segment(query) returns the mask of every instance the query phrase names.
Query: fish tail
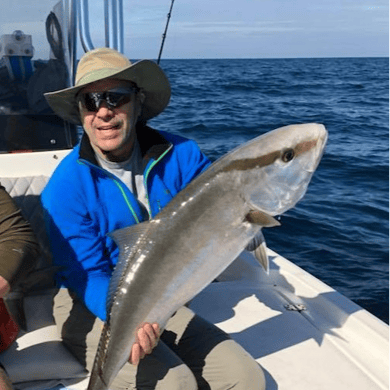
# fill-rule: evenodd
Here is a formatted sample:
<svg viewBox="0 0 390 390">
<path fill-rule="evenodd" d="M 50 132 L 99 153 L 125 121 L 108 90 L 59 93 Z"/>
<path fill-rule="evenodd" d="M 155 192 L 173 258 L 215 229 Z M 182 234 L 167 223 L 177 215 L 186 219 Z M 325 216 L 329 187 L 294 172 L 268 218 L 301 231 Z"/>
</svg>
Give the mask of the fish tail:
<svg viewBox="0 0 390 390">
<path fill-rule="evenodd" d="M 96 374 L 92 373 L 87 390 L 107 390 L 108 388 L 107 384 L 104 382 L 99 374 Z"/>
</svg>

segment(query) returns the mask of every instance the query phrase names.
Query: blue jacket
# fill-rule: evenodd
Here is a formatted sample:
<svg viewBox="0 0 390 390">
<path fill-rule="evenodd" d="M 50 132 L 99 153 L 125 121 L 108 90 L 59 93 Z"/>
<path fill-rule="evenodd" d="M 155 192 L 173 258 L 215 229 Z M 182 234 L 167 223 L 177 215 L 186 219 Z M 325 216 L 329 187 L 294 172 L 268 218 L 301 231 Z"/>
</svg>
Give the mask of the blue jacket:
<svg viewBox="0 0 390 390">
<path fill-rule="evenodd" d="M 118 247 L 107 234 L 117 229 L 129 226 L 143 221 L 143 215 L 138 201 L 127 187 L 120 179 L 98 166 L 93 150 L 85 134 L 80 143 L 58 166 L 42 194 L 42 203 L 45 213 L 45 220 L 50 242 L 54 264 L 64 267 L 58 277 L 58 282 L 72 290 L 83 300 L 90 311 L 104 321 L 106 317 L 106 303 L 110 278 L 118 257 Z M 210 161 L 203 155 L 195 142 L 184 138 L 163 132 L 158 132 L 146 126 L 136 130 L 143 158 L 148 162 L 144 174 L 144 180 L 149 206 L 149 216 L 153 217 L 181 190 L 201 172 L 210 165 Z"/>
</svg>

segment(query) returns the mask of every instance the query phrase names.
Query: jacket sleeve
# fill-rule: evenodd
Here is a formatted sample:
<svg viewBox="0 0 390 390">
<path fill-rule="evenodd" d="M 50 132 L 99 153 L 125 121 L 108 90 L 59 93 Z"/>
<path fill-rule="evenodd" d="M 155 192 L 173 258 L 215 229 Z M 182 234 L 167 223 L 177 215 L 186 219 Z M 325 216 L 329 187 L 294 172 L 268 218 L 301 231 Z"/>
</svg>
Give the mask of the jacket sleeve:
<svg viewBox="0 0 390 390">
<path fill-rule="evenodd" d="M 111 272 L 109 258 L 105 254 L 104 243 L 96 223 L 89 214 L 86 199 L 80 182 L 76 185 L 66 179 L 66 172 L 62 177 L 53 176 L 42 194 L 41 200 L 45 214 L 45 221 L 53 257 L 53 263 L 63 268 L 57 278 L 58 283 L 71 289 L 86 305 L 91 312 L 104 321 L 106 320 L 106 299 L 108 291 Z"/>
<path fill-rule="evenodd" d="M 12 198 L 6 191 L 4 187 L 0 186 L 0 275 L 11 285 L 11 289 L 16 284 L 34 267 L 38 258 L 39 248 L 37 241 L 30 225 L 23 217 L 19 208 L 17 207 Z"/>
<path fill-rule="evenodd" d="M 186 144 L 181 147 L 178 153 L 179 163 L 179 169 L 181 173 L 181 189 L 185 188 L 192 180 L 202 172 L 208 168 L 211 164 L 210 160 L 204 155 L 195 141 L 189 140 Z"/>
</svg>

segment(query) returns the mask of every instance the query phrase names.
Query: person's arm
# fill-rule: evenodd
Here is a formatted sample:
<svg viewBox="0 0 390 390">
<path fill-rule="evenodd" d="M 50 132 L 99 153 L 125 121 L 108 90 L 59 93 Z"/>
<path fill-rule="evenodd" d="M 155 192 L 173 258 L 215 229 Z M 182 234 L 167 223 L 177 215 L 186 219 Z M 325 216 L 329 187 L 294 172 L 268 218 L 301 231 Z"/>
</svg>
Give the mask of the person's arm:
<svg viewBox="0 0 390 390">
<path fill-rule="evenodd" d="M 1 185 L 0 188 L 0 286 L 0 292 L 6 292 L 26 275 L 34 266 L 38 258 L 39 248 L 37 241 L 30 225 L 23 217 L 20 210 L 16 205 L 11 197 Z"/>
<path fill-rule="evenodd" d="M 10 285 L 7 280 L 0 276 L 0 298 L 2 298 L 8 293 L 10 289 Z"/>
<path fill-rule="evenodd" d="M 211 161 L 207 157 L 200 149 L 195 141 L 189 140 L 184 150 L 180 152 L 180 162 L 181 178 L 182 182 L 181 185 L 183 189 L 187 185 L 195 178 L 204 171 L 211 165 Z"/>
<path fill-rule="evenodd" d="M 54 264 L 65 268 L 61 273 L 63 284 L 74 291 L 84 302 L 90 311 L 102 320 L 106 321 L 106 303 L 111 275 L 107 254 L 97 227 L 91 219 L 86 206 L 83 202 L 81 194 L 74 192 L 72 186 L 67 185 L 67 192 L 60 184 L 53 187 L 49 186 L 42 194 L 42 203 L 45 210 L 45 217 L 51 244 Z M 139 330 L 128 361 L 136 366 L 145 355 L 151 353 L 158 342 L 160 330 L 157 324 L 144 324 Z M 62 201 L 58 202 L 59 195 L 62 194 Z"/>
<path fill-rule="evenodd" d="M 17 207 L 12 198 L 6 191 L 4 187 L 0 186 L 0 302 L 1 306 L 0 315 L 0 321 L 1 325 L 0 334 L 0 339 L 2 340 L 1 351 L 3 351 L 11 345 L 15 339 L 18 331 L 18 326 L 10 316 L 4 303 L 3 298 L 17 283 L 23 279 L 35 265 L 38 258 L 39 251 L 39 247 L 29 223 L 24 219 L 19 208 Z M 0 389 L 12 389 L 12 385 L 3 369 L 0 366 Z"/>
<path fill-rule="evenodd" d="M 42 206 L 44 211 L 45 225 L 49 241 L 54 265 L 60 267 L 60 272 L 57 273 L 57 282 L 73 291 L 92 313 L 103 321 L 107 320 L 107 301 L 111 276 L 119 250 L 114 241 L 106 234 L 117 227 L 112 227 L 103 202 L 112 202 L 112 192 L 121 199 L 121 194 L 109 179 L 106 184 L 107 194 L 95 193 L 95 175 L 86 164 L 78 163 L 71 155 L 70 158 L 63 161 L 52 176 L 41 195 Z"/>
<path fill-rule="evenodd" d="M 49 181 L 49 186 L 44 191 L 41 198 L 45 214 L 45 221 L 50 243 L 53 260 L 53 264 L 61 269 L 57 276 L 58 282 L 76 293 L 92 313 L 103 321 L 106 321 L 106 304 L 111 274 L 109 256 L 105 247 L 99 228 L 89 214 L 87 205 L 84 203 L 82 195 L 72 186 L 68 184 L 67 189 L 63 188 L 61 183 L 52 185 Z M 62 196 L 62 202 L 58 201 Z"/>
</svg>

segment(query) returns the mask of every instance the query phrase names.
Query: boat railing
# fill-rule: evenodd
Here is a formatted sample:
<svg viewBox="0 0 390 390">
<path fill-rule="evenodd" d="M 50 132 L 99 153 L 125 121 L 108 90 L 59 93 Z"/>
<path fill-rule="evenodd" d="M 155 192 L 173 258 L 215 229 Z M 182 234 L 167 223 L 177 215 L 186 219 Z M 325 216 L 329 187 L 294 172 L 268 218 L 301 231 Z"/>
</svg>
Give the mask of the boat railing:
<svg viewBox="0 0 390 390">
<path fill-rule="evenodd" d="M 104 20 L 105 42 L 105 46 L 113 48 L 123 53 L 124 49 L 124 33 L 123 10 L 123 0 L 104 0 Z M 78 20 L 80 39 L 83 48 L 85 52 L 95 49 L 90 33 L 89 12 L 89 0 L 73 0 L 77 5 Z"/>
</svg>

